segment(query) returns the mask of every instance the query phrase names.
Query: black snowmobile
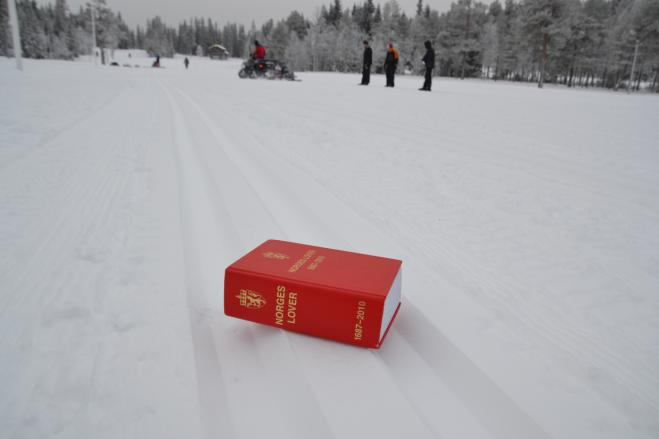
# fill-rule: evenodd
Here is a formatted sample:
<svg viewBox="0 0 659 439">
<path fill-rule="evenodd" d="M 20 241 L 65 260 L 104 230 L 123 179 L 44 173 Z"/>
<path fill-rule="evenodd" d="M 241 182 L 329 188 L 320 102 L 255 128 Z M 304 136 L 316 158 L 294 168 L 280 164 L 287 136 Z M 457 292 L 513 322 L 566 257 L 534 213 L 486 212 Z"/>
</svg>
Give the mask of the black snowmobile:
<svg viewBox="0 0 659 439">
<path fill-rule="evenodd" d="M 244 62 L 242 67 L 238 74 L 241 79 L 250 78 L 254 79 L 258 78 L 271 79 L 277 79 L 296 80 L 295 73 L 289 70 L 284 62 L 273 59 L 261 59 L 257 60 L 249 59 Z"/>
</svg>

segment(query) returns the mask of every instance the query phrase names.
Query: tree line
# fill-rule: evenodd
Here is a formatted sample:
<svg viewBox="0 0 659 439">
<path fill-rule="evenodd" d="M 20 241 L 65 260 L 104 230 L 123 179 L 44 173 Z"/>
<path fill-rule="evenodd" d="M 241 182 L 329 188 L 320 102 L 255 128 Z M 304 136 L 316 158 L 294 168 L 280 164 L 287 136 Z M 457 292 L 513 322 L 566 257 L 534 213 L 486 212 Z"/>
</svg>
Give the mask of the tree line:
<svg viewBox="0 0 659 439">
<path fill-rule="evenodd" d="M 91 15 L 94 10 L 97 47 L 104 49 L 125 49 L 134 48 L 147 50 L 150 54 L 171 57 L 175 53 L 192 54 L 201 51 L 202 56 L 205 48 L 215 43 L 224 42 L 229 51 L 240 57 L 246 49 L 248 40 L 244 27 L 233 23 L 228 23 L 221 28 L 218 24 L 210 19 L 195 18 L 182 22 L 177 29 L 167 25 L 157 16 L 147 21 L 144 27 L 138 26 L 132 30 L 123 20 L 121 13 L 115 13 L 107 5 L 106 0 L 93 0 L 84 7 L 80 7 L 76 13 L 69 10 L 66 0 L 55 0 L 53 4 L 40 5 L 34 0 L 17 0 L 17 7 L 23 55 L 29 58 L 71 59 L 81 55 L 89 55 L 92 50 L 92 24 Z M 11 55 L 13 51 L 8 20 L 7 0 L 0 0 L 0 55 Z"/>
<path fill-rule="evenodd" d="M 104 48 L 139 48 L 163 56 L 171 56 L 175 53 L 203 55 L 208 46 L 218 43 L 226 47 L 233 56 L 246 57 L 255 38 L 268 48 L 269 56 L 285 59 L 293 70 L 354 72 L 361 71 L 362 40 L 369 39 L 376 55 L 375 64 L 383 64 L 386 43 L 393 42 L 399 50 L 402 68 L 412 73 L 420 73 L 424 40 L 432 41 L 437 51 L 438 75 L 451 77 L 558 83 L 569 86 L 617 88 L 630 85 L 638 90 L 643 84 L 657 92 L 659 67 L 659 0 L 503 0 L 496 0 L 488 5 L 474 0 L 456 0 L 448 11 L 440 12 L 420 0 L 412 14 L 408 16 L 395 0 L 376 5 L 373 0 L 346 6 L 339 0 L 322 7 L 315 17 L 309 18 L 295 10 L 282 20 L 269 19 L 258 28 L 253 22 L 249 29 L 232 22 L 221 26 L 211 19 L 194 18 L 170 27 L 158 17 L 148 20 L 144 28 L 129 29 L 119 13 L 111 11 L 104 0 L 93 0 L 97 27 L 97 46 Z M 24 55 L 33 58 L 70 58 L 91 52 L 91 6 L 70 12 L 65 0 L 56 0 L 54 4 L 40 6 L 33 0 L 17 1 Z M 0 54 L 9 55 L 11 50 L 5 0 L 0 0 Z"/>
</svg>

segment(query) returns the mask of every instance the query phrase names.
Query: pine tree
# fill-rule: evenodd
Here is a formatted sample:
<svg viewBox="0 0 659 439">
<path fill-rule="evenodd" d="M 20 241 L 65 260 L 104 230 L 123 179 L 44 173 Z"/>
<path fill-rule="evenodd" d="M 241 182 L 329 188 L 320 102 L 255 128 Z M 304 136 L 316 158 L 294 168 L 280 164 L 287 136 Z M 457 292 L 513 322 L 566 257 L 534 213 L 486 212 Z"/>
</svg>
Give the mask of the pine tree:
<svg viewBox="0 0 659 439">
<path fill-rule="evenodd" d="M 649 65 L 654 73 L 651 82 L 651 89 L 656 92 L 658 88 L 659 60 L 659 3 L 655 0 L 640 0 L 636 6 L 632 21 L 634 35 L 638 41 L 639 51 L 639 65 L 638 76 L 630 80 L 636 80 L 636 89 L 639 88 L 641 79 L 643 75 L 643 66 Z"/>
<path fill-rule="evenodd" d="M 379 3 L 375 11 L 373 20 L 373 24 L 377 25 L 381 23 L 382 21 L 382 14 L 381 9 Z"/>
<path fill-rule="evenodd" d="M 372 31 L 374 22 L 374 16 L 376 9 L 373 0 L 367 0 L 363 5 L 361 15 L 358 22 L 360 30 L 364 33 L 370 36 Z"/>
<path fill-rule="evenodd" d="M 243 25 L 240 25 L 238 29 L 238 37 L 235 44 L 233 55 L 236 56 L 244 56 L 248 49 L 249 44 L 248 43 L 248 38 L 247 34 Z"/>
<path fill-rule="evenodd" d="M 66 4 L 66 0 L 56 0 L 55 4 L 54 15 L 54 31 L 56 35 L 60 36 L 66 34 L 69 26 L 68 17 L 68 9 Z"/>
<path fill-rule="evenodd" d="M 17 4 L 17 10 L 20 27 L 20 32 L 23 55 L 28 58 L 33 58 L 42 59 L 48 57 L 48 36 L 46 35 L 43 20 L 45 13 L 40 10 L 35 1 L 26 1 Z"/>
<path fill-rule="evenodd" d="M 471 16 L 471 7 L 472 5 L 471 0 L 459 0 L 459 5 L 462 1 L 465 11 L 465 16 L 464 37 L 462 43 L 461 68 L 460 66 L 460 79 L 464 79 L 465 71 L 465 67 L 467 55 L 468 48 L 468 42 L 470 38 Z"/>
<path fill-rule="evenodd" d="M 481 35 L 480 45 L 483 56 L 482 57 L 482 64 L 487 69 L 485 75 L 486 78 L 490 78 L 491 74 L 491 69 L 494 69 L 494 74 L 496 78 L 496 72 L 498 56 L 498 33 L 497 35 L 498 28 L 495 21 L 495 18 L 492 17 L 489 22 L 485 25 L 484 30 Z"/>
<path fill-rule="evenodd" d="M 439 74 L 453 76 L 480 76 L 528 81 L 537 80 L 540 87 L 546 81 L 558 81 L 569 86 L 603 86 L 616 88 L 625 83 L 637 88 L 646 80 L 656 91 L 659 68 L 659 0 L 506 0 L 504 5 L 495 0 L 487 6 L 478 0 L 455 0 L 449 10 L 440 14 L 426 2 L 417 0 L 414 18 L 409 18 L 394 0 L 375 5 L 374 0 L 366 0 L 343 11 L 341 0 L 332 0 L 322 7 L 319 19 L 312 23 L 297 11 L 292 11 L 284 21 L 267 20 L 258 30 L 254 24 L 248 33 L 244 27 L 229 22 L 221 28 L 209 18 L 193 18 L 170 28 L 158 16 L 147 21 L 146 31 L 139 26 L 133 31 L 125 23 L 121 15 L 110 10 L 105 0 L 91 0 L 96 11 L 98 45 L 108 49 L 138 47 L 166 56 L 178 52 L 187 54 L 194 53 L 198 47 L 220 42 L 235 56 L 245 56 L 250 42 L 257 37 L 277 56 L 285 56 L 297 69 L 353 71 L 360 69 L 361 45 L 357 42 L 370 37 L 375 53 L 381 56 L 388 41 L 394 39 L 403 59 L 419 60 L 425 39 L 434 41 L 438 52 Z M 39 4 L 34 0 L 18 1 L 18 10 L 25 56 L 37 58 L 67 58 L 91 52 L 90 8 L 80 7 L 76 14 L 68 10 L 66 0 L 56 0 L 51 4 Z M 0 0 L 0 55 L 8 55 L 11 48 L 6 8 L 8 0 Z M 639 49 L 633 76 L 631 66 L 635 48 Z"/>
<path fill-rule="evenodd" d="M 334 0 L 333 4 L 330 5 L 329 10 L 327 16 L 326 22 L 335 26 L 338 26 L 342 18 L 343 14 L 341 0 Z"/>
<path fill-rule="evenodd" d="M 535 58 L 539 60 L 539 68 L 538 87 L 542 88 L 544 84 L 547 65 L 549 58 L 549 53 L 552 44 L 562 31 L 561 26 L 566 14 L 566 4 L 565 0 L 524 0 L 523 6 L 524 28 L 526 34 L 532 46 L 532 50 Z"/>
<path fill-rule="evenodd" d="M 289 15 L 286 20 L 286 24 L 291 31 L 295 32 L 299 39 L 303 39 L 307 34 L 309 24 L 302 14 L 297 11 L 292 11 Z"/>
<path fill-rule="evenodd" d="M 271 55 L 275 58 L 282 58 L 285 54 L 286 48 L 289 42 L 290 35 L 290 31 L 285 21 L 286 20 L 280 20 L 274 27 L 271 33 L 270 38 L 270 51 Z"/>
<path fill-rule="evenodd" d="M 519 26 L 519 6 L 511 0 L 506 0 L 504 8 L 497 18 L 498 54 L 496 66 L 495 79 L 502 78 L 506 78 L 511 79 L 517 67 L 518 53 L 520 44 L 517 38 Z"/>
<path fill-rule="evenodd" d="M 0 0 L 0 56 L 9 56 L 10 41 L 9 40 L 10 30 L 9 26 L 7 4 L 7 0 Z"/>
<path fill-rule="evenodd" d="M 170 37 L 171 34 L 158 15 L 154 19 L 148 20 L 144 37 L 144 49 L 154 56 L 159 55 L 169 57 L 173 56 L 174 52 L 173 41 Z"/>
</svg>

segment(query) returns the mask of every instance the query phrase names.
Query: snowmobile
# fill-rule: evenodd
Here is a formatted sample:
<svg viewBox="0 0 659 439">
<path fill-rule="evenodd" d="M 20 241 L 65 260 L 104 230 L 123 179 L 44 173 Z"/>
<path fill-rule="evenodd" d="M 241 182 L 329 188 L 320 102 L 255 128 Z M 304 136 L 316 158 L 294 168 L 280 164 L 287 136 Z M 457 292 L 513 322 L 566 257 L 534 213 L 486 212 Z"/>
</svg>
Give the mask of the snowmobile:
<svg viewBox="0 0 659 439">
<path fill-rule="evenodd" d="M 290 71 L 286 65 L 286 64 L 281 61 L 273 59 L 261 59 L 259 60 L 249 59 L 244 62 L 242 67 L 238 74 L 241 79 L 248 78 L 283 79 L 295 81 L 296 79 L 294 72 Z"/>
</svg>

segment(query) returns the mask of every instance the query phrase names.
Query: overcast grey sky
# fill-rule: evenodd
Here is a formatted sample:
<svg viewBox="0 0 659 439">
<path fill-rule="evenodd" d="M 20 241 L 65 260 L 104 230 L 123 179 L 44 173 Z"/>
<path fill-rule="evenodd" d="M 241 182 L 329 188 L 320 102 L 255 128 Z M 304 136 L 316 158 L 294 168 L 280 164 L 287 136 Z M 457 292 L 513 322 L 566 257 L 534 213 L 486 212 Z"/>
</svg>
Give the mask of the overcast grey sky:
<svg viewBox="0 0 659 439">
<path fill-rule="evenodd" d="M 125 21 L 132 27 L 145 24 L 146 19 L 158 15 L 170 25 L 174 25 L 185 19 L 192 17 L 209 17 L 221 24 L 228 21 L 241 23 L 247 26 L 254 20 L 257 26 L 269 18 L 279 19 L 287 16 L 293 9 L 301 12 L 307 17 L 313 17 L 323 4 L 329 4 L 331 0 L 179 0 L 107 0 L 108 5 L 115 11 L 120 11 Z M 423 3 L 428 3 L 432 8 L 442 11 L 448 9 L 452 0 L 427 0 Z M 417 0 L 398 0 L 403 10 L 409 15 L 414 13 Z M 89 0 L 66 0 L 70 10 L 77 11 L 80 6 Z M 352 7 L 353 3 L 361 3 L 365 0 L 353 1 L 343 0 L 343 7 Z M 40 0 L 41 3 L 54 3 L 54 0 Z"/>
</svg>

